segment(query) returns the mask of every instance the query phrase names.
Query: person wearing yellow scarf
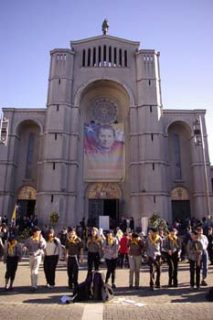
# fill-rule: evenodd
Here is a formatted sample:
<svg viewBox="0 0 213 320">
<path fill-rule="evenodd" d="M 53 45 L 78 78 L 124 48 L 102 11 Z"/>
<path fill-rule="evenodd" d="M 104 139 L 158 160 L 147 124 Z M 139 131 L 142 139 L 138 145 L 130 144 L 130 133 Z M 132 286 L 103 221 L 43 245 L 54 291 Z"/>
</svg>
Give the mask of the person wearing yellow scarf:
<svg viewBox="0 0 213 320">
<path fill-rule="evenodd" d="M 142 259 L 142 253 L 144 245 L 141 239 L 137 233 L 133 232 L 130 239 L 129 240 L 128 244 L 129 250 L 129 267 L 130 265 L 129 274 L 129 287 L 132 288 L 133 286 L 133 282 L 135 282 L 135 288 L 138 289 L 139 289 L 140 281 L 140 270 Z"/>
<path fill-rule="evenodd" d="M 69 228 L 68 231 L 68 236 L 67 240 L 65 244 L 65 259 L 67 263 L 68 284 L 68 285 L 71 290 L 74 286 L 74 290 L 76 290 L 78 285 L 79 261 L 81 264 L 83 261 L 83 243 L 81 239 L 77 236 L 76 231 L 74 228 Z"/>
<path fill-rule="evenodd" d="M 4 260 L 4 261 L 6 264 L 5 283 L 5 290 L 12 290 L 13 288 L 13 284 L 15 277 L 18 265 L 19 260 L 20 262 L 21 256 L 21 247 L 19 243 L 17 241 L 14 235 L 11 235 L 5 245 Z"/>
<path fill-rule="evenodd" d="M 102 254 L 103 238 L 104 237 L 100 237 L 98 233 L 98 229 L 95 227 L 94 226 L 91 230 L 91 231 L 86 244 L 88 251 L 88 257 L 87 261 L 88 273 L 91 273 L 94 266 L 95 271 L 97 271 L 99 270 L 100 260 Z"/>
<path fill-rule="evenodd" d="M 17 242 L 14 238 L 14 240 L 8 241 L 8 253 L 10 256 L 14 256 L 15 254 L 15 248 L 17 244 Z"/>
<path fill-rule="evenodd" d="M 155 246 L 158 244 L 160 238 L 159 234 L 158 234 L 154 232 L 150 232 L 149 237 L 149 239 L 152 245 Z"/>
<path fill-rule="evenodd" d="M 109 247 L 110 246 L 112 246 L 114 244 L 116 239 L 115 238 L 111 232 L 110 232 L 107 237 Z"/>
<path fill-rule="evenodd" d="M 24 248 L 28 251 L 29 255 L 29 263 L 31 274 L 31 280 L 32 290 L 33 292 L 38 289 L 38 281 L 39 267 L 42 261 L 42 257 L 44 253 L 44 251 L 46 247 L 46 241 L 43 237 L 40 229 L 38 226 L 34 226 L 31 231 L 33 235 L 26 239 L 25 243 L 24 244 Z"/>
<path fill-rule="evenodd" d="M 112 288 L 116 288 L 115 281 L 115 275 L 117 263 L 118 253 L 119 246 L 118 239 L 113 235 L 112 231 L 108 231 L 103 245 L 103 249 L 104 257 L 106 262 L 107 270 L 105 282 L 106 284 L 109 280 L 111 276 L 111 278 Z"/>
<path fill-rule="evenodd" d="M 168 277 L 169 275 L 168 287 L 178 287 L 178 263 L 181 250 L 181 244 L 180 240 L 177 235 L 177 229 L 175 228 L 170 228 L 168 236 L 165 239 L 163 245 L 163 249 L 166 255 L 166 259 L 168 264 Z"/>
<path fill-rule="evenodd" d="M 148 258 L 148 262 L 150 267 L 150 288 L 154 289 L 155 288 L 160 288 L 161 265 L 161 255 L 162 243 L 162 239 L 159 235 L 158 230 L 157 228 L 152 228 L 149 230 L 149 234 L 146 240 L 145 245 L 145 250 Z M 156 274 L 156 280 L 155 277 L 155 272 Z M 155 279 L 155 283 L 154 285 L 154 281 Z"/>
<path fill-rule="evenodd" d="M 186 249 L 188 258 L 189 260 L 190 283 L 191 288 L 193 289 L 196 284 L 197 289 L 199 289 L 202 284 L 200 277 L 201 277 L 201 258 L 203 254 L 204 248 L 203 244 L 199 241 L 199 234 L 196 229 L 191 232 L 191 238 L 188 240 Z"/>
<path fill-rule="evenodd" d="M 37 232 L 35 233 L 31 236 L 31 238 L 34 242 L 35 241 L 39 242 L 40 238 L 40 233 Z"/>
<path fill-rule="evenodd" d="M 46 247 L 44 251 L 45 252 L 43 265 L 44 267 L 44 272 L 48 288 L 53 288 L 55 285 L 55 279 L 56 269 L 61 251 L 61 244 L 60 239 L 55 236 L 55 234 L 54 229 L 50 228 L 47 233 L 46 242 Z"/>
</svg>

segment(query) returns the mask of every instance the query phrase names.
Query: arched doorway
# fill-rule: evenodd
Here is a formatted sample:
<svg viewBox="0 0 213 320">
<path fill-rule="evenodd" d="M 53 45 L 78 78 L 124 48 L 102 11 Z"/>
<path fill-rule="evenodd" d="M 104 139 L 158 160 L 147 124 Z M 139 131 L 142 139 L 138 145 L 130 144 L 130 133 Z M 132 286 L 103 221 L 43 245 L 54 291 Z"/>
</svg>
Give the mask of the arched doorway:
<svg viewBox="0 0 213 320">
<path fill-rule="evenodd" d="M 36 195 L 36 190 L 31 186 L 25 186 L 20 189 L 17 199 L 18 211 L 18 212 L 21 217 L 29 217 L 34 215 L 35 213 Z"/>
<path fill-rule="evenodd" d="M 190 202 L 188 192 L 185 188 L 181 187 L 177 187 L 173 189 L 171 193 L 172 205 L 172 213 L 173 221 L 177 219 L 181 220 L 183 222 L 190 218 L 191 217 Z"/>
<path fill-rule="evenodd" d="M 89 186 L 86 194 L 88 201 L 88 226 L 99 226 L 99 216 L 109 216 L 109 224 L 110 228 L 114 228 L 118 225 L 119 217 L 119 206 L 121 195 L 121 191 L 119 187 L 116 183 L 94 183 Z"/>
</svg>

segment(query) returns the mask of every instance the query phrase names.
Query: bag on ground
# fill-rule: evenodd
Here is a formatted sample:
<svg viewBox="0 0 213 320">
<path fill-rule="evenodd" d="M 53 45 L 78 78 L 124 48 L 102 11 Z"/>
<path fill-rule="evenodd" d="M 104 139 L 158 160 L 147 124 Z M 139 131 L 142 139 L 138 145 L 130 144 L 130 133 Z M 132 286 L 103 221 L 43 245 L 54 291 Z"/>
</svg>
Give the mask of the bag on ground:
<svg viewBox="0 0 213 320">
<path fill-rule="evenodd" d="M 206 299 L 209 301 L 213 301 L 213 287 L 211 288 L 210 288 L 206 296 Z"/>
<path fill-rule="evenodd" d="M 79 302 L 91 300 L 100 301 L 104 302 L 112 299 L 114 295 L 112 288 L 112 287 L 104 282 L 104 277 L 102 273 L 97 271 L 88 274 L 84 282 L 80 283 L 75 291 L 74 290 L 72 301 L 75 302 Z"/>
<path fill-rule="evenodd" d="M 91 284 L 92 286 L 92 274 L 89 273 L 84 281 L 78 285 L 76 289 L 73 293 L 73 300 L 71 301 L 76 302 L 87 301 L 92 299 Z"/>
</svg>

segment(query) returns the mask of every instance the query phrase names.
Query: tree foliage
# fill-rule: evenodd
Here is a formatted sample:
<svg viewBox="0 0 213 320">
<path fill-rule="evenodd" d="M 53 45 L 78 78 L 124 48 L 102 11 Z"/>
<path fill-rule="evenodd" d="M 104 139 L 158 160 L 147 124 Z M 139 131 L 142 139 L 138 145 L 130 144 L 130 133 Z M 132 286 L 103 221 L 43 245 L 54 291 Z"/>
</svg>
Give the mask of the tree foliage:
<svg viewBox="0 0 213 320">
<path fill-rule="evenodd" d="M 166 220 L 161 217 L 156 213 L 153 213 L 151 217 L 149 219 L 149 227 L 152 228 L 163 229 L 166 233 L 168 230 L 168 226 Z"/>
</svg>

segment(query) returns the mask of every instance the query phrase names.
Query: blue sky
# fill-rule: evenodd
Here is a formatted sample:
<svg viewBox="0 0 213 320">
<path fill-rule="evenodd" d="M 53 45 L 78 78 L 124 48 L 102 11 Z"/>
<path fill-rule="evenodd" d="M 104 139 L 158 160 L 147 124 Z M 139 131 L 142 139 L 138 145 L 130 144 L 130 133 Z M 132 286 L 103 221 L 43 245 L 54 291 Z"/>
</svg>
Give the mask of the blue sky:
<svg viewBox="0 0 213 320">
<path fill-rule="evenodd" d="M 50 59 L 49 51 L 55 48 L 67 48 L 71 40 L 77 40 L 101 34 L 101 25 L 104 18 L 108 19 L 110 25 L 109 34 L 130 40 L 139 41 L 143 49 L 155 49 L 161 53 L 160 60 L 163 104 L 164 108 L 207 109 L 206 118 L 211 162 L 213 163 L 213 67 L 212 57 L 213 47 L 213 0 L 207 0 L 108 0 L 0 0 L 0 38 L 1 42 L 0 59 L 0 107 L 46 107 L 49 66 Z"/>
</svg>

